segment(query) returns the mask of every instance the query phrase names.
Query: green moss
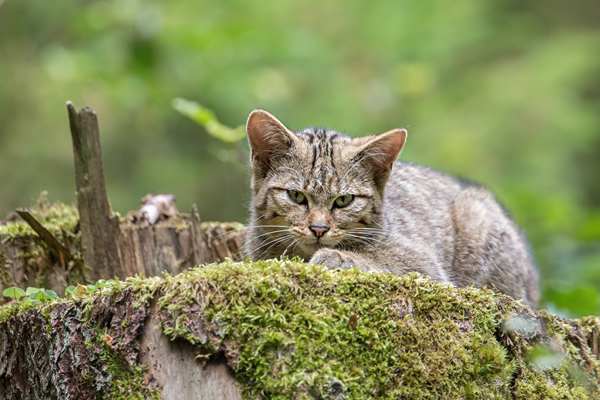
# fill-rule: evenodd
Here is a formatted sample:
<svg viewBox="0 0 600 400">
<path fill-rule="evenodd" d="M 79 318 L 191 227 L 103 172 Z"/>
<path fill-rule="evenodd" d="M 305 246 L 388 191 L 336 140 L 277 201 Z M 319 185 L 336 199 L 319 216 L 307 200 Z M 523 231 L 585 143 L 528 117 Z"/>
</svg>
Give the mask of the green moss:
<svg viewBox="0 0 600 400">
<path fill-rule="evenodd" d="M 47 200 L 47 192 L 42 192 L 35 205 L 27 209 L 35 218 L 59 240 L 63 239 L 63 234 L 72 237 L 76 236 L 75 229 L 79 220 L 78 211 L 76 207 L 59 202 L 50 205 Z M 9 222 L 0 226 L 0 235 L 7 235 L 6 240 L 11 240 L 21 236 L 38 236 L 25 221 L 20 220 L 16 222 Z"/>
<path fill-rule="evenodd" d="M 112 349 L 109 345 L 104 342 L 107 332 L 105 329 L 101 329 L 96 326 L 94 329 L 96 333 L 94 341 L 85 345 L 96 346 L 101 347 L 100 358 L 106 367 L 103 373 L 108 375 L 110 398 L 112 400 L 136 400 L 140 399 L 153 400 L 159 400 L 162 398 L 160 394 L 160 389 L 145 389 L 144 384 L 144 375 L 148 370 L 148 366 L 135 364 L 131 366 L 125 362 L 119 354 Z M 84 376 L 84 379 L 89 379 Z"/>
<path fill-rule="evenodd" d="M 582 395 L 597 394 L 597 384 L 591 389 L 573 377 L 567 365 L 548 371 L 535 370 L 526 355 L 535 340 L 530 333 L 511 332 L 512 346 L 503 346 L 497 339 L 500 321 L 527 310 L 520 303 L 487 290 L 461 289 L 433 282 L 417 274 L 398 277 L 377 273 L 361 273 L 355 270 L 335 271 L 290 260 L 249 263 L 226 263 L 193 269 L 175 278 L 169 278 L 165 295 L 159 299 L 160 307 L 167 310 L 172 322 L 163 324 L 163 330 L 173 338 L 181 337 L 198 346 L 200 355 L 226 348 L 245 397 L 291 398 L 392 398 L 508 398 L 514 390 L 526 398 L 578 398 Z M 195 304 L 199 305 L 212 334 L 205 338 L 195 333 L 189 310 Z"/>
<path fill-rule="evenodd" d="M 490 399 L 518 398 L 537 399 L 599 399 L 599 365 L 574 330 L 582 330 L 575 322 L 563 320 L 544 311 L 535 312 L 506 296 L 487 290 L 454 287 L 434 282 L 416 273 L 398 277 L 380 273 L 362 273 L 356 270 L 335 271 L 293 260 L 271 260 L 252 263 L 228 262 L 193 268 L 180 275 L 146 279 L 139 276 L 122 281 L 112 281 L 111 286 L 81 296 L 78 303 L 83 317 L 99 301 L 98 296 L 115 296 L 123 290 L 133 290 L 137 304 L 149 304 L 150 299 L 157 296 L 162 330 L 172 338 L 184 338 L 196 347 L 198 357 L 208 357 L 221 351 L 225 353 L 245 398 L 301 399 L 306 398 L 335 399 L 347 398 Z M 129 391 L 140 393 L 144 367 L 130 368 L 119 360 L 109 346 L 104 345 L 103 356 L 114 376 L 111 396 L 118 398 Z M 582 319 L 583 330 L 598 326 L 598 318 Z M 105 331 L 100 331 L 94 342 L 97 346 Z"/>
<path fill-rule="evenodd" d="M 0 323 L 3 323 L 9 319 L 14 317 L 34 307 L 28 306 L 22 301 L 13 302 L 2 306 L 0 306 Z"/>
<path fill-rule="evenodd" d="M 213 221 L 209 221 L 205 222 L 201 222 L 201 226 L 203 229 L 214 228 L 220 226 L 221 226 L 234 230 L 241 230 L 245 228 L 245 225 L 242 224 L 237 222 L 230 222 L 226 223 Z"/>
<path fill-rule="evenodd" d="M 588 332 L 592 332 L 595 327 L 596 330 L 600 330 L 600 317 L 594 316 L 587 316 L 589 317 L 584 317 L 579 319 L 578 322 L 582 327 L 584 330 Z"/>
<path fill-rule="evenodd" d="M 7 287 L 16 284 L 27 286 L 44 287 L 48 288 L 52 287 L 48 275 L 48 271 L 57 268 L 67 269 L 68 273 L 65 277 L 67 285 L 77 282 L 89 282 L 87 275 L 89 267 L 85 266 L 82 254 L 81 239 L 81 234 L 78 228 L 79 215 L 76 207 L 57 202 L 51 205 L 46 201 L 46 193 L 43 192 L 37 202 L 28 209 L 35 218 L 59 240 L 70 251 L 72 258 L 67 265 L 63 265 L 61 259 L 49 250 L 46 243 L 41 239 L 25 221 L 10 222 L 4 225 L 0 225 L 0 240 L 11 242 L 10 246 L 18 250 L 18 256 L 26 266 L 27 274 L 22 282 L 13 282 L 9 272 L 7 262 L 3 260 L 3 255 L 0 251 L 0 287 Z M 6 300 L 0 297 L 0 303 Z"/>
</svg>

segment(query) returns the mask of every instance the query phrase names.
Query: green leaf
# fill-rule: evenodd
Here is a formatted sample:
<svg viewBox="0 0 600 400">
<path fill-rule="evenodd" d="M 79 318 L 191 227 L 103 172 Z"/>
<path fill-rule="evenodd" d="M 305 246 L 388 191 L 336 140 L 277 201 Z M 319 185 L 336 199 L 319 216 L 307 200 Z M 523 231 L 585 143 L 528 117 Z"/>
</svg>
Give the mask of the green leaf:
<svg viewBox="0 0 600 400">
<path fill-rule="evenodd" d="M 3 291 L 3 295 L 6 297 L 13 298 L 17 299 L 25 296 L 27 294 L 22 289 L 15 287 L 11 287 L 9 288 L 8 288 Z"/>
<path fill-rule="evenodd" d="M 245 138 L 246 134 L 244 126 L 239 126 L 234 129 L 220 123 L 217 119 L 213 111 L 202 106 L 196 102 L 187 100 L 182 98 L 175 98 L 172 102 L 172 107 L 177 111 L 203 126 L 210 135 L 222 141 L 229 143 L 237 142 Z"/>
<path fill-rule="evenodd" d="M 49 298 L 57 298 L 57 293 L 51 290 L 46 290 L 42 293 Z"/>
<path fill-rule="evenodd" d="M 31 300 L 43 300 L 44 298 L 43 292 L 41 292 L 37 291 L 39 292 L 34 292 L 30 294 L 28 298 Z"/>
<path fill-rule="evenodd" d="M 28 287 L 25 293 L 28 296 L 32 294 L 32 293 L 36 293 L 45 290 L 43 289 L 32 287 Z"/>
<path fill-rule="evenodd" d="M 77 288 L 74 286 L 68 286 L 65 290 L 65 296 L 71 295 L 71 293 Z"/>
</svg>

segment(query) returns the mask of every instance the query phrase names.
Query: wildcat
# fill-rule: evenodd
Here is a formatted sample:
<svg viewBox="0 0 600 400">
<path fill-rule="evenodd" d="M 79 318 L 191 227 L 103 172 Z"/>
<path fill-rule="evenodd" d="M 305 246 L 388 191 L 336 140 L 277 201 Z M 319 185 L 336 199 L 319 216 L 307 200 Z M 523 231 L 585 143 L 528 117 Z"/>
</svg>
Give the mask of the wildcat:
<svg viewBox="0 0 600 400">
<path fill-rule="evenodd" d="M 315 264 L 323 264 L 331 269 L 356 267 L 361 270 L 378 270 L 398 275 L 413 271 L 428 275 L 434 280 L 461 286 L 491 287 L 535 307 L 538 300 L 538 277 L 525 236 L 487 189 L 461 181 L 425 167 L 396 161 L 406 141 L 407 129 L 395 129 L 379 135 L 352 139 L 335 131 L 313 128 L 293 133 L 267 111 L 255 110 L 250 114 L 247 124 L 247 134 L 251 149 L 252 187 L 251 218 L 245 236 L 243 249 L 245 256 L 255 260 L 283 256 L 298 257 Z"/>
</svg>

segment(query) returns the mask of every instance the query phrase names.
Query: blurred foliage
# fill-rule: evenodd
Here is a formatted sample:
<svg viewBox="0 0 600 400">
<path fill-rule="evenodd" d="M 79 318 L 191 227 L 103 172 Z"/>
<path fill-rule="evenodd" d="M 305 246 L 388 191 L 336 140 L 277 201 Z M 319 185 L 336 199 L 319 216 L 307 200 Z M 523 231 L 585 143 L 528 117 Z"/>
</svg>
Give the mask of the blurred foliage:
<svg viewBox="0 0 600 400">
<path fill-rule="evenodd" d="M 173 109 L 170 101 L 178 97 L 194 100 L 214 111 L 225 126 L 242 126 L 252 108 L 266 108 L 292 129 L 321 124 L 354 136 L 410 125 L 408 142 L 401 158 L 480 181 L 494 190 L 528 234 L 538 262 L 548 307 L 576 316 L 600 308 L 600 64 L 600 9 L 595 0 L 543 0 L 371 1 L 210 1 L 94 0 L 84 1 L 6 0 L 0 9 L 0 216 L 28 203 L 44 189 L 54 198 L 69 203 L 74 199 L 75 181 L 65 101 L 72 100 L 77 107 L 90 106 L 99 114 L 106 180 L 113 208 L 123 214 L 138 207 L 141 196 L 158 191 L 175 194 L 182 212 L 197 202 L 203 220 L 244 220 L 249 199 L 248 172 L 234 160 L 231 148 Z M 206 122 L 215 116 L 203 111 L 198 114 Z"/>
<path fill-rule="evenodd" d="M 179 98 L 175 98 L 172 103 L 173 108 L 182 114 L 188 117 L 205 128 L 206 132 L 212 136 L 227 143 L 235 143 L 243 140 L 246 136 L 245 127 L 241 125 L 234 129 L 221 124 L 216 117 L 213 111 L 202 106 L 195 102 Z"/>
</svg>

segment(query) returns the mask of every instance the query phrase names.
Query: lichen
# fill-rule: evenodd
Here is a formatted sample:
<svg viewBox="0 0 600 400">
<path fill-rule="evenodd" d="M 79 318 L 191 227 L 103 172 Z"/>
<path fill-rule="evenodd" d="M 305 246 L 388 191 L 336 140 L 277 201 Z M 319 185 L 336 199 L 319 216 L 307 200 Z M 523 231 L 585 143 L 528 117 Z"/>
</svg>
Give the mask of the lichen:
<svg viewBox="0 0 600 400">
<path fill-rule="evenodd" d="M 588 332 L 592 332 L 593 329 L 600 330 L 600 317 L 594 316 L 589 316 L 578 319 L 578 323 L 582 326 L 582 328 Z"/>
<path fill-rule="evenodd" d="M 58 396 L 47 396 L 54 398 L 90 398 L 118 400 L 131 399 L 160 399 L 160 386 L 147 374 L 148 366 L 138 364 L 139 342 L 145 322 L 149 314 L 149 305 L 160 278 L 146 279 L 134 277 L 123 281 L 116 280 L 89 292 L 85 291 L 76 298 L 58 299 L 31 307 L 20 301 L 0 307 L 0 339 L 14 338 L 15 326 L 24 332 L 28 330 L 27 318 L 42 322 L 43 329 L 37 330 L 39 336 L 32 337 L 26 333 L 16 338 L 17 346 L 8 346 L 9 353 L 3 353 L 1 364 L 5 361 L 13 363 L 22 356 L 22 348 L 29 349 L 41 342 L 50 344 L 42 355 L 36 355 L 43 365 L 50 365 L 51 371 L 32 368 L 28 373 L 33 382 L 41 378 L 37 374 L 54 375 L 56 386 L 50 385 L 47 390 L 56 392 Z M 0 385 L 11 377 L 1 373 L 13 369 L 12 363 L 8 369 L 0 368 Z M 0 353 L 7 348 L 0 341 Z M 7 398 L 21 398 L 16 392 Z"/>
</svg>

